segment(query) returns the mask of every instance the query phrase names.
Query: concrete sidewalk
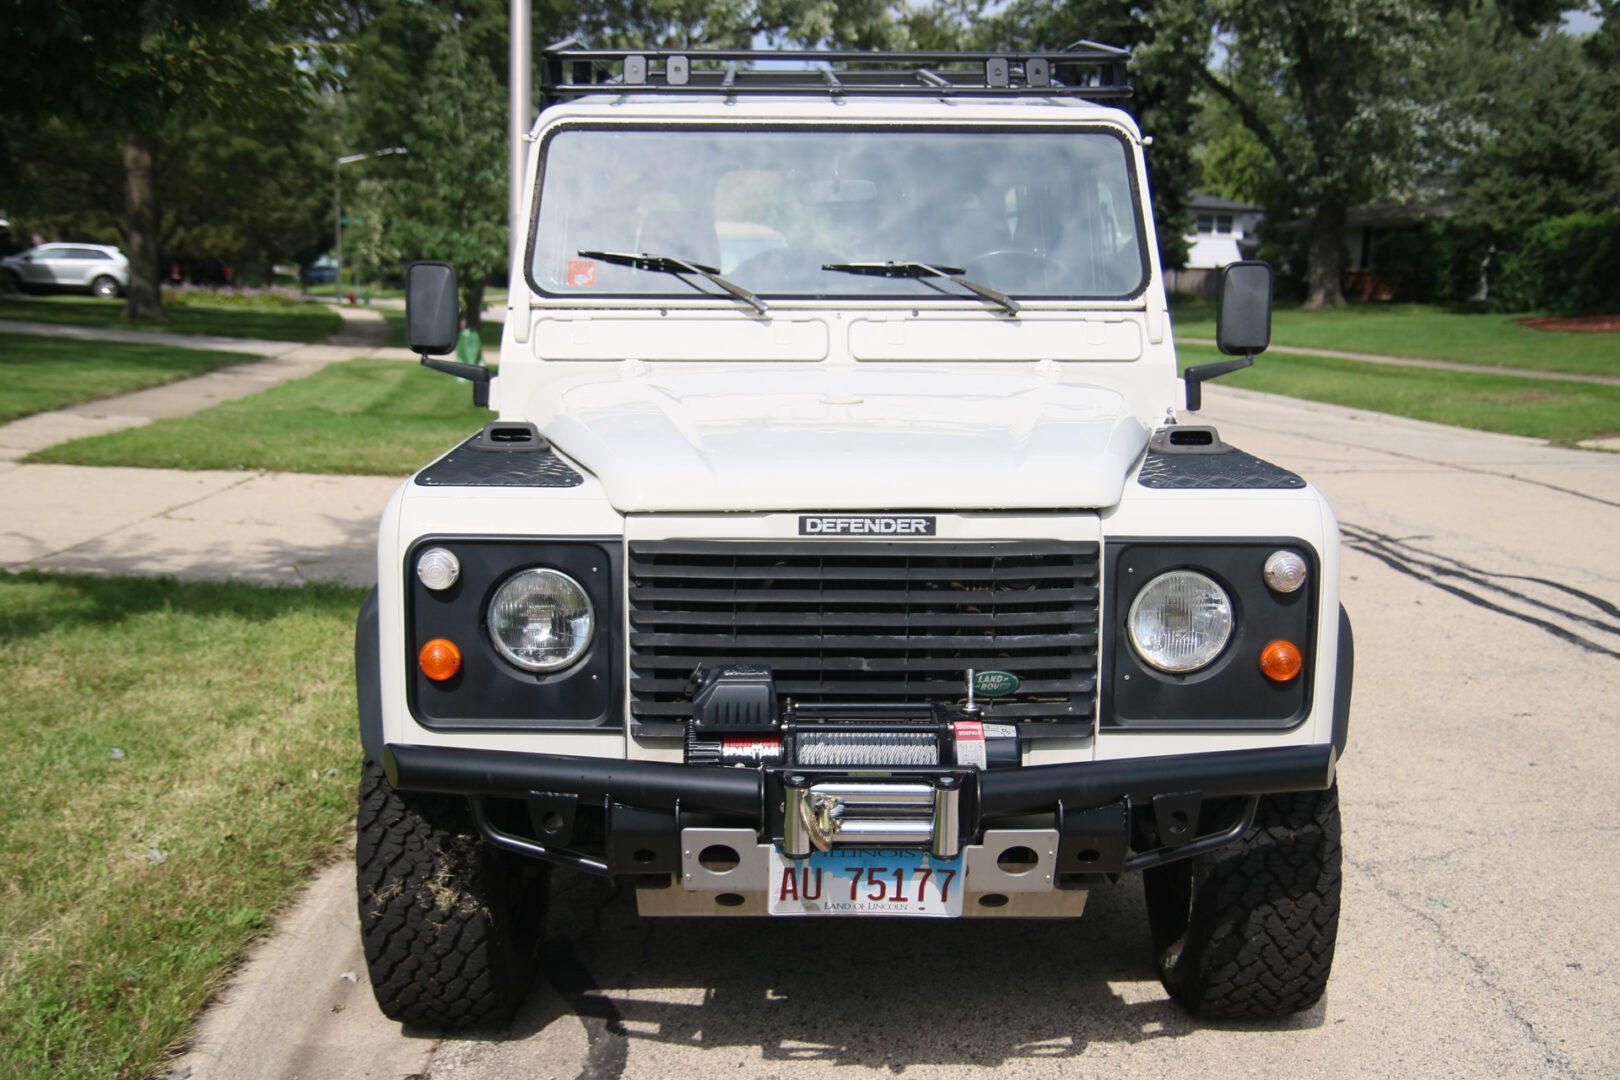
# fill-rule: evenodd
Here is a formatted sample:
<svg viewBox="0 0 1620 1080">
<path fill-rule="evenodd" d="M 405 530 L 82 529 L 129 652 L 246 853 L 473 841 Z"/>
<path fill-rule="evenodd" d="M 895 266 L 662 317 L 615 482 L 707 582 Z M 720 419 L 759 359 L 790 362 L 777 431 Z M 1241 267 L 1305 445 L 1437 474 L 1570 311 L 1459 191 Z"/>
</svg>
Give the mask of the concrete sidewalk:
<svg viewBox="0 0 1620 1080">
<path fill-rule="evenodd" d="M 0 463 L 0 504 L 13 508 L 0 532 L 0 565 L 9 570 L 44 569 L 119 575 L 171 575 L 186 579 L 234 580 L 273 585 L 299 585 L 317 580 L 367 586 L 375 581 L 375 536 L 381 509 L 402 478 L 369 476 L 323 476 L 258 472 L 198 471 Z"/>
<path fill-rule="evenodd" d="M 109 327 L 89 327 L 65 324 L 0 319 L 0 333 L 21 334 L 65 338 L 74 340 L 163 345 L 180 348 L 243 353 L 255 356 L 278 356 L 302 346 L 299 342 L 189 334 Z"/>
</svg>

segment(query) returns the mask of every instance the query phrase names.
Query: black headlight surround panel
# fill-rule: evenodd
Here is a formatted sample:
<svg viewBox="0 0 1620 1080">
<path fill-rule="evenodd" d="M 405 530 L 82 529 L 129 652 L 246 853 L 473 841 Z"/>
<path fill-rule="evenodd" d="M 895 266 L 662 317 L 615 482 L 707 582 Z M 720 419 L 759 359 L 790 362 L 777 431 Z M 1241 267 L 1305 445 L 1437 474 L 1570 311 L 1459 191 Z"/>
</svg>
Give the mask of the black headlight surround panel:
<svg viewBox="0 0 1620 1080">
<path fill-rule="evenodd" d="M 438 730 L 578 730 L 622 725 L 624 712 L 623 653 L 622 546 L 621 538 L 520 538 L 426 537 L 411 544 L 404 559 L 407 703 L 414 718 L 426 728 Z M 586 590 L 595 614 L 595 630 L 591 644 L 577 664 L 558 672 L 535 673 L 522 670 L 499 656 L 487 631 L 486 611 L 496 589 L 514 574 L 530 568 L 551 568 L 573 577 Z M 463 664 L 455 676 L 440 683 L 426 678 L 415 659 L 425 642 L 442 637 L 454 642 L 461 651 Z M 415 573 L 419 556 L 433 546 L 450 550 L 460 562 L 460 576 L 450 589 L 435 592 L 422 584 Z"/>
<path fill-rule="evenodd" d="M 1103 728 L 1138 730 L 1281 730 L 1297 726 L 1310 712 L 1317 655 L 1317 614 L 1321 566 L 1317 550 L 1299 539 L 1283 537 L 1258 540 L 1113 540 L 1106 545 L 1104 567 L 1107 604 L 1103 640 L 1103 667 L 1106 675 L 1100 688 L 1100 723 Z M 1158 575 L 1176 569 L 1196 570 L 1215 580 L 1233 600 L 1234 628 L 1226 647 L 1212 665 L 1181 676 L 1160 671 L 1144 662 L 1131 645 L 1127 625 L 1130 607 L 1138 592 Z M 1307 560 L 1307 584 L 1292 594 L 1276 594 L 1263 580 L 1265 558 L 1279 549 L 1293 551 Z M 1263 676 L 1258 661 L 1265 645 L 1282 638 L 1299 646 L 1304 659 L 1301 674 L 1281 685 Z"/>
</svg>

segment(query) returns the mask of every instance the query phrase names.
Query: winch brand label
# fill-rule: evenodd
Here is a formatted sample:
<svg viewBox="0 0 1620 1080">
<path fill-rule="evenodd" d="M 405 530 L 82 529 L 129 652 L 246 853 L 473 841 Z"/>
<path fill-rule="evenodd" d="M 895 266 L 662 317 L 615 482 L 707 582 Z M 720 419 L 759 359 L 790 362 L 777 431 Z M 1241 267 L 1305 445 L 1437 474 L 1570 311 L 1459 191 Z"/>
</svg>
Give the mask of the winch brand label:
<svg viewBox="0 0 1620 1080">
<path fill-rule="evenodd" d="M 888 535 L 935 536 L 936 518 L 932 516 L 891 516 L 800 515 L 799 520 L 799 535 Z"/>
</svg>

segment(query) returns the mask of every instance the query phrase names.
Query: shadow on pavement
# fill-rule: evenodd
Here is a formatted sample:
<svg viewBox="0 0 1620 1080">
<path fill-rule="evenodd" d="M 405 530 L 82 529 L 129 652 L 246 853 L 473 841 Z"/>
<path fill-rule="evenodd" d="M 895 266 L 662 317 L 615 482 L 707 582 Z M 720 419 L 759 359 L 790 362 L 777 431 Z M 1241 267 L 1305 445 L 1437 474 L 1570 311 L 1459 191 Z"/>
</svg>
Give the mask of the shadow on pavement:
<svg viewBox="0 0 1620 1080">
<path fill-rule="evenodd" d="M 1014 1060 L 1076 1057 L 1092 1043 L 1138 1044 L 1214 1027 L 1290 1030 L 1321 1026 L 1322 1007 L 1283 1021 L 1214 1025 L 1189 1017 L 1163 995 L 1152 969 L 1146 913 L 1135 878 L 1094 892 L 1081 920 L 699 919 L 639 919 L 632 894 L 602 880 L 557 872 L 542 974 L 550 986 L 536 991 L 509 1031 L 485 1037 L 511 1041 L 537 1034 L 570 1008 L 585 1027 L 590 1049 L 584 1076 L 607 1080 L 621 1075 L 633 1044 L 640 1039 L 701 1049 L 758 1047 L 764 1060 L 901 1070 L 912 1065 L 937 1064 L 994 1068 Z"/>
</svg>

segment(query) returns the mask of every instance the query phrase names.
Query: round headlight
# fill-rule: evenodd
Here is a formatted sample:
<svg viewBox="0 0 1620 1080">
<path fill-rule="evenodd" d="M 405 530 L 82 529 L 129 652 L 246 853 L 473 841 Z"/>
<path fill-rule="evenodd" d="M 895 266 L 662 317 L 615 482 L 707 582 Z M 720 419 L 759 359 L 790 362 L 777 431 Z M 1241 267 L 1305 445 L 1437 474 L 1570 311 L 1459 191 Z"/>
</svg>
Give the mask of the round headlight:
<svg viewBox="0 0 1620 1080">
<path fill-rule="evenodd" d="M 489 632 L 498 652 L 510 662 L 529 672 L 557 671 L 576 662 L 589 646 L 594 628 L 594 611 L 582 585 L 567 575 L 554 570 L 539 568 L 519 572 L 501 585 L 491 601 L 487 618 Z"/>
<path fill-rule="evenodd" d="M 1174 673 L 1192 672 L 1209 664 L 1222 652 L 1230 637 L 1234 620 L 1231 599 L 1211 578 L 1191 570 L 1175 570 L 1156 577 L 1137 595 L 1129 610 L 1127 622 L 1131 644 L 1146 663 L 1162 671 Z"/>
</svg>

